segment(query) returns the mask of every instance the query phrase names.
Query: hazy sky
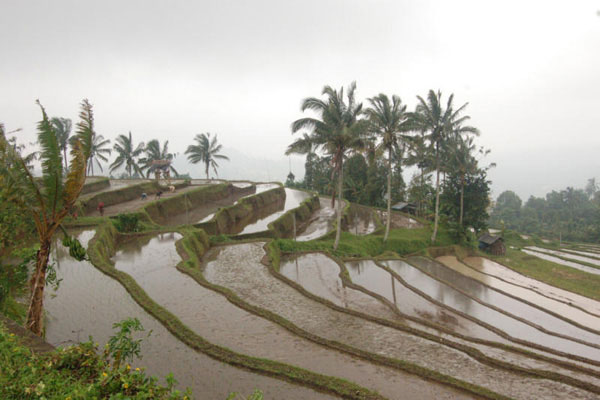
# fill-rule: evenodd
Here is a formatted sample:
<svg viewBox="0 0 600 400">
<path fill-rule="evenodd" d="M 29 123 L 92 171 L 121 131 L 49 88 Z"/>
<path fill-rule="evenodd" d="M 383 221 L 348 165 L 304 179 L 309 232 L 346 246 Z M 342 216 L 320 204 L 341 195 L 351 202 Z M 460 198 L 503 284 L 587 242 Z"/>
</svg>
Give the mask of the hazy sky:
<svg viewBox="0 0 600 400">
<path fill-rule="evenodd" d="M 214 132 L 225 146 L 258 158 L 280 159 L 291 140 L 290 123 L 303 115 L 298 108 L 303 97 L 319 95 L 323 85 L 343 86 L 356 79 L 358 97 L 363 100 L 381 92 L 399 95 L 412 108 L 418 95 L 424 96 L 429 89 L 440 89 L 446 95 L 454 92 L 457 103 L 470 102 L 467 112 L 482 133 L 477 143 L 493 150 L 488 159 L 499 164 L 490 174 L 495 195 L 509 188 L 525 198 L 568 186 L 583 187 L 587 178 L 600 175 L 600 0 L 556 1 L 367 1 L 340 0 L 296 1 L 85 1 L 81 0 L 25 1 L 0 0 L 0 119 L 8 130 L 23 128 L 22 140 L 35 138 L 35 124 L 41 116 L 33 101 L 38 97 L 51 115 L 76 119 L 80 100 L 87 97 L 95 106 L 97 132 L 111 139 L 131 129 L 135 140 L 170 139 L 170 150 L 182 153 L 197 132 Z"/>
</svg>

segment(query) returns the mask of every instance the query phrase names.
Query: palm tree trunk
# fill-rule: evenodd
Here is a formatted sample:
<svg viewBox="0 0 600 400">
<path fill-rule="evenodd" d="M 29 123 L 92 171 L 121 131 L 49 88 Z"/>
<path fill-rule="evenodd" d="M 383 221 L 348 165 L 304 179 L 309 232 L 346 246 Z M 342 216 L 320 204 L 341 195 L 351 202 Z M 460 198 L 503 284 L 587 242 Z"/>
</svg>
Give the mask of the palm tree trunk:
<svg viewBox="0 0 600 400">
<path fill-rule="evenodd" d="M 209 178 L 209 164 L 207 161 L 206 163 L 205 171 L 206 175 L 206 179 L 208 180 Z"/>
<path fill-rule="evenodd" d="M 68 167 L 67 156 L 66 147 L 67 146 L 63 147 L 63 151 L 64 165 L 65 163 L 64 169 L 64 173 L 66 174 Z"/>
<path fill-rule="evenodd" d="M 387 185 L 387 214 L 386 229 L 383 241 L 386 242 L 388 238 L 390 229 L 391 221 L 391 188 L 392 166 L 392 150 L 393 149 L 389 148 L 388 170 Z"/>
<path fill-rule="evenodd" d="M 26 328 L 38 336 L 42 336 L 43 330 L 43 305 L 46 271 L 50 253 L 50 240 L 46 240 L 41 243 L 40 249 L 37 253 L 36 267 L 33 275 L 30 281 L 31 298 L 29 307 L 27 313 Z"/>
<path fill-rule="evenodd" d="M 440 176 L 439 165 L 439 150 L 436 144 L 436 198 L 435 207 L 434 228 L 433 233 L 430 241 L 434 244 L 437 236 L 438 225 L 439 219 L 439 180 Z"/>
<path fill-rule="evenodd" d="M 465 180 L 463 175 L 461 178 L 461 183 L 460 202 L 460 210 L 459 223 L 461 227 L 463 224 L 463 220 L 464 200 L 464 187 L 465 183 L 464 180 Z"/>
<path fill-rule="evenodd" d="M 341 233 L 342 206 L 342 200 L 343 178 L 343 156 L 340 159 L 340 164 L 338 178 L 338 193 L 337 218 L 337 223 L 336 236 L 334 244 L 334 250 L 337 250 L 339 244 Z"/>
</svg>

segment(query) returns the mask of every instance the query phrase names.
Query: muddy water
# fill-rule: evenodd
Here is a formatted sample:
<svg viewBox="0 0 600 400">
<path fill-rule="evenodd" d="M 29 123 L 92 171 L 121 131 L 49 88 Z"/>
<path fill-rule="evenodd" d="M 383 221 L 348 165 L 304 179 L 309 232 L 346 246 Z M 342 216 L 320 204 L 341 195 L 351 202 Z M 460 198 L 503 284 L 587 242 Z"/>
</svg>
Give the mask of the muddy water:
<svg viewBox="0 0 600 400">
<path fill-rule="evenodd" d="M 484 285 L 480 281 L 466 277 L 451 267 L 457 267 L 460 262 L 453 256 L 437 257 L 437 262 L 421 257 L 410 258 L 411 262 L 426 272 L 475 298 L 480 300 L 486 304 L 492 305 L 513 315 L 544 328 L 550 332 L 564 335 L 595 344 L 600 342 L 600 335 L 589 332 L 541 310 Z"/>
<path fill-rule="evenodd" d="M 376 225 L 375 220 L 373 215 L 359 217 L 357 214 L 348 227 L 348 232 L 352 233 L 356 235 L 366 235 L 371 233 L 376 230 Z"/>
<path fill-rule="evenodd" d="M 541 307 L 558 313 L 580 324 L 593 329 L 600 330 L 600 318 L 582 310 L 587 310 L 600 315 L 600 302 L 576 294 L 547 284 L 528 277 L 486 258 L 478 257 L 468 257 L 463 260 L 470 268 L 460 265 L 456 266 L 456 271 L 481 281 L 488 285 L 529 301 Z M 570 306 L 570 304 L 578 305 L 581 309 Z"/>
<path fill-rule="evenodd" d="M 587 263 L 600 266 L 600 260 L 598 260 L 580 255 L 570 254 L 555 250 L 531 246 L 525 248 L 530 250 L 552 254 L 557 256 L 569 258 L 573 260 L 586 262 Z M 600 273 L 600 267 L 597 272 Z"/>
<path fill-rule="evenodd" d="M 587 346 L 547 334 L 533 327 L 483 305 L 464 295 L 453 288 L 430 277 L 411 265 L 399 260 L 390 260 L 386 264 L 410 285 L 419 289 L 436 300 L 456 310 L 460 311 L 497 328 L 516 338 L 545 346 L 553 349 L 591 359 L 600 361 L 600 349 Z"/>
<path fill-rule="evenodd" d="M 505 341 L 501 337 L 489 330 L 451 311 L 432 303 L 406 287 L 384 269 L 377 266 L 373 260 L 346 262 L 346 267 L 350 275 L 352 282 L 384 297 L 396 306 L 399 311 L 410 316 L 436 323 L 454 332 L 473 337 L 502 342 Z"/>
<path fill-rule="evenodd" d="M 530 255 L 565 266 L 577 269 L 581 271 L 597 275 L 600 275 L 600 268 L 589 267 L 576 262 L 568 261 L 561 259 L 552 255 L 533 250 L 530 248 L 520 250 L 525 253 Z"/>
<path fill-rule="evenodd" d="M 235 351 L 258 357 L 267 358 L 292 364 L 324 374 L 344 378 L 386 394 L 392 398 L 397 390 L 408 382 L 413 382 L 415 378 L 387 368 L 381 368 L 315 344 L 292 334 L 278 325 L 249 313 L 233 305 L 225 297 L 198 284 L 193 279 L 174 268 L 178 257 L 174 244 L 178 236 L 170 235 L 170 238 L 153 238 L 142 246 L 141 251 L 138 246 L 132 244 L 120 250 L 115 257 L 115 267 L 132 275 L 136 280 L 153 299 L 173 313 L 192 329 L 211 342 L 225 346 Z M 231 259 L 230 248 L 218 248 L 209 255 L 209 259 L 214 257 L 221 262 L 238 262 Z M 215 261 L 207 261 L 206 270 L 214 269 Z"/>
<path fill-rule="evenodd" d="M 243 234 L 259 232 L 268 230 L 268 224 L 275 220 L 288 211 L 299 206 L 301 202 L 310 197 L 310 193 L 293 189 L 285 188 L 286 195 L 285 204 L 283 210 L 271 214 L 255 222 L 244 227 L 244 229 L 239 233 Z"/>
<path fill-rule="evenodd" d="M 314 253 L 299 256 L 282 261 L 280 268 L 281 274 L 303 286 L 309 292 L 330 301 L 339 306 L 351 309 L 382 318 L 400 321 L 399 317 L 386 305 L 369 295 L 345 286 L 339 276 L 340 268 L 336 262 L 322 254 Z"/>
<path fill-rule="evenodd" d="M 311 333 L 331 340 L 335 340 L 373 353 L 404 360 L 480 385 L 514 398 L 526 399 L 537 398 L 551 399 L 578 398 L 595 398 L 590 393 L 556 382 L 540 379 L 529 379 L 513 373 L 488 367 L 477 362 L 463 353 L 433 342 L 341 312 L 335 311 L 320 303 L 303 296 L 297 291 L 271 275 L 266 267 L 259 262 L 265 253 L 259 243 L 236 245 L 228 257 L 217 258 L 211 268 L 206 270 L 206 276 L 212 282 L 228 287 L 248 302 L 267 309 L 280 315 Z M 462 396 L 456 392 L 450 395 L 446 392 L 433 393 L 432 390 L 441 390 L 440 386 L 428 383 L 420 388 L 408 384 L 396 393 L 411 398 L 410 390 L 421 394 L 417 397 L 442 398 L 455 398 L 450 396 Z"/>
<path fill-rule="evenodd" d="M 59 245 L 58 258 L 58 277 L 63 279 L 57 292 L 46 291 L 45 308 L 47 313 L 46 334 L 47 341 L 55 345 L 67 345 L 87 340 L 90 335 L 99 343 L 101 349 L 114 332 L 111 325 L 129 317 L 138 317 L 147 332 L 152 331 L 150 337 L 143 336 L 141 347 L 142 359 L 134 361 L 134 366 L 144 367 L 148 373 L 163 378 L 171 371 L 179 382 L 178 388 L 192 387 L 196 398 L 225 399 L 230 392 L 237 391 L 247 396 L 256 388 L 264 390 L 266 399 L 294 398 L 299 400 L 329 398 L 309 389 L 271 378 L 245 371 L 214 360 L 189 348 L 177 339 L 136 303 L 118 282 L 103 274 L 88 262 L 78 262 L 68 256 L 66 250 Z M 93 236 L 93 231 L 84 231 L 78 236 L 83 245 Z"/>
<path fill-rule="evenodd" d="M 320 209 L 312 216 L 311 221 L 301 234 L 297 235 L 297 241 L 306 241 L 318 238 L 324 235 L 333 229 L 333 225 L 336 217 L 336 209 L 332 208 L 330 199 L 320 198 Z"/>
</svg>

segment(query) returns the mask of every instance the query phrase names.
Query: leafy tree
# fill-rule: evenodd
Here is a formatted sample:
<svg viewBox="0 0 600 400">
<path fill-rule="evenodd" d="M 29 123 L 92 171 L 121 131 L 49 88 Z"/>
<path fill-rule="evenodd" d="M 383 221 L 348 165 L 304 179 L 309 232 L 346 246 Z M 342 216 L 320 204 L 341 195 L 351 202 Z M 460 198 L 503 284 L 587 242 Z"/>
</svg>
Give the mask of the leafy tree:
<svg viewBox="0 0 600 400">
<path fill-rule="evenodd" d="M 14 203 L 23 215 L 34 220 L 40 245 L 36 255 L 35 267 L 30 278 L 30 291 L 31 295 L 27 313 L 26 328 L 40 336 L 43 331 L 43 303 L 50 250 L 53 236 L 77 200 L 85 181 L 87 163 L 91 155 L 94 134 L 92 105 L 85 99 L 81 105 L 80 121 L 77 125 L 77 135 L 72 138 L 70 167 L 65 179 L 60 148 L 55 131 L 43 107 L 38 101 L 42 114 L 42 119 L 38 124 L 38 141 L 41 147 L 40 157 L 42 166 L 42 179 L 35 179 L 24 161 L 6 139 L 3 130 L 0 135 L 0 179 L 8 194 L 8 200 Z M 69 239 L 71 249 L 81 250 L 81 246 L 75 239 Z M 80 251 L 72 251 L 81 257 Z"/>
<path fill-rule="evenodd" d="M 315 164 L 318 160 L 318 156 L 315 152 L 315 146 L 312 142 L 310 137 L 305 132 L 302 137 L 297 139 L 291 144 L 290 144 L 286 150 L 285 155 L 296 154 L 306 154 L 305 169 L 304 181 L 306 189 L 317 189 L 314 185 Z"/>
<path fill-rule="evenodd" d="M 412 136 L 407 138 L 407 146 L 408 148 L 407 157 L 404 163 L 410 166 L 415 166 L 419 169 L 420 173 L 418 178 L 413 177 L 410 185 L 412 193 L 410 201 L 417 204 L 417 214 L 421 216 L 425 214 L 425 197 L 420 197 L 427 192 L 425 189 L 428 183 L 429 175 L 435 168 L 435 161 L 428 149 L 424 131 L 421 131 L 419 135 Z M 418 186 L 422 190 L 415 190 Z"/>
<path fill-rule="evenodd" d="M 392 174 L 393 154 L 398 151 L 400 135 L 404 132 L 410 131 L 410 123 L 406 109 L 406 105 L 402 105 L 400 97 L 393 95 L 390 101 L 387 95 L 382 93 L 377 96 L 368 99 L 371 105 L 365 112 L 369 120 L 370 126 L 370 131 L 381 138 L 381 142 L 379 146 L 388 153 L 387 184 L 387 215 L 386 228 L 384 236 L 384 243 L 388 238 L 391 222 L 392 182 Z M 401 157 L 396 157 L 398 163 L 401 163 Z"/>
<path fill-rule="evenodd" d="M 168 139 L 161 148 L 159 140 L 153 139 L 146 144 L 145 151 L 145 157 L 141 159 L 140 158 L 141 170 L 146 172 L 146 176 L 150 177 L 151 172 L 155 174 L 156 179 L 159 179 L 162 167 L 154 163 L 154 161 L 158 161 L 165 160 L 171 162 L 175 157 L 173 153 L 169 153 L 168 148 Z M 172 172 L 176 175 L 178 174 L 174 167 L 170 163 L 167 171 Z"/>
<path fill-rule="evenodd" d="M 443 146 L 449 135 L 451 134 L 458 135 L 469 134 L 479 135 L 478 130 L 474 127 L 462 125 L 471 117 L 461 115 L 468 104 L 468 102 L 455 110 L 453 106 L 453 93 L 449 97 L 446 106 L 442 105 L 442 95 L 440 91 L 436 92 L 430 90 L 427 97 L 427 101 L 417 95 L 418 103 L 415 111 L 412 115 L 416 130 L 428 133 L 427 137 L 429 141 L 431 150 L 435 158 L 436 182 L 436 196 L 435 205 L 434 228 L 431 239 L 432 243 L 435 243 L 438 227 L 439 219 L 440 177 L 441 163 L 440 158 Z"/>
<path fill-rule="evenodd" d="M 344 192 L 346 199 L 352 202 L 358 202 L 361 200 L 367 181 L 367 164 L 362 154 L 357 153 L 347 159 L 344 167 L 345 171 L 344 175 L 345 179 L 344 186 L 345 184 L 345 190 Z"/>
<path fill-rule="evenodd" d="M 53 126 L 56 134 L 60 149 L 62 150 L 63 154 L 64 170 L 66 171 L 68 167 L 67 156 L 67 150 L 72 127 L 72 120 L 65 118 L 55 117 L 50 120 Z"/>
<path fill-rule="evenodd" d="M 194 139 L 198 144 L 189 146 L 184 154 L 188 154 L 188 160 L 195 164 L 201 162 L 205 164 L 206 179 L 209 179 L 209 167 L 212 167 L 214 172 L 218 177 L 217 170 L 218 164 L 216 161 L 217 159 L 228 160 L 230 159 L 226 156 L 219 153 L 222 149 L 222 145 L 218 143 L 216 134 L 211 140 L 211 133 L 204 133 L 200 134 L 197 134 Z"/>
<path fill-rule="evenodd" d="M 293 186 L 295 182 L 295 175 L 290 171 L 287 177 L 285 186 Z"/>
<path fill-rule="evenodd" d="M 315 146 L 326 154 L 332 157 L 333 171 L 338 177 L 338 189 L 337 228 L 334 249 L 338 248 L 341 231 L 342 202 L 343 192 L 343 167 L 344 159 L 350 151 L 363 149 L 364 145 L 364 135 L 367 127 L 364 120 L 359 119 L 362 112 L 362 103 L 356 103 L 355 96 L 356 85 L 354 81 L 348 88 L 346 98 L 342 87 L 339 91 L 329 86 L 324 86 L 322 94 L 326 96 L 325 100 L 312 97 L 304 99 L 301 106 L 302 111 L 310 110 L 318 113 L 318 118 L 307 117 L 296 120 L 292 125 L 292 134 L 304 129 L 310 131 L 310 140 Z"/>
<path fill-rule="evenodd" d="M 130 179 L 132 176 L 132 170 L 143 177 L 143 173 L 136 159 L 144 152 L 144 143 L 142 142 L 135 146 L 134 146 L 131 132 L 129 132 L 128 136 L 120 134 L 117 138 L 113 148 L 117 154 L 117 157 L 110 166 L 110 173 L 119 168 L 124 164 Z"/>
</svg>

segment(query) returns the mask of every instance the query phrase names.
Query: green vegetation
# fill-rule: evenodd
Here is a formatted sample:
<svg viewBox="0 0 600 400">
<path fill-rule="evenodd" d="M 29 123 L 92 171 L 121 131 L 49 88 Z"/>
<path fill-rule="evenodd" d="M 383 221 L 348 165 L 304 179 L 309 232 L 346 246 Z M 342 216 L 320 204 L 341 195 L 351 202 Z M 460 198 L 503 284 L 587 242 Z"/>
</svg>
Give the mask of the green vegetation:
<svg viewBox="0 0 600 400">
<path fill-rule="evenodd" d="M 226 156 L 218 153 L 222 150 L 222 145 L 217 143 L 217 134 L 211 139 L 211 133 L 203 133 L 195 136 L 196 145 L 190 145 L 185 152 L 188 156 L 188 160 L 194 164 L 201 162 L 205 164 L 206 179 L 209 179 L 209 167 L 212 167 L 214 172 L 218 176 L 217 170 L 218 164 L 216 161 L 217 159 L 228 160 L 230 159 Z"/>
<path fill-rule="evenodd" d="M 600 276 L 588 273 L 572 268 L 556 264 L 522 252 L 518 250 L 507 249 L 506 255 L 501 257 L 491 257 L 496 261 L 505 265 L 518 272 L 557 287 L 600 301 Z"/>
<path fill-rule="evenodd" d="M 326 100 L 311 97 L 303 100 L 301 107 L 302 112 L 309 110 L 316 112 L 320 119 L 307 117 L 296 120 L 292 125 L 292 133 L 305 129 L 311 130 L 311 135 L 307 136 L 309 143 L 322 150 L 331 161 L 333 166 L 331 176 L 337 175 L 338 181 L 337 191 L 338 195 L 337 222 L 336 235 L 333 248 L 337 249 L 340 240 L 343 197 L 343 162 L 348 153 L 352 151 L 359 151 L 365 147 L 365 137 L 367 126 L 366 121 L 359 118 L 362 112 L 362 103 L 356 103 L 355 96 L 356 85 L 354 81 L 348 88 L 346 103 L 343 87 L 338 91 L 329 86 L 323 88 L 322 94 L 326 96 Z M 296 152 L 297 145 L 291 144 L 286 153 Z"/>
<path fill-rule="evenodd" d="M 337 249 L 332 251 L 332 233 L 326 236 L 320 240 L 301 242 L 288 239 L 278 239 L 273 241 L 273 245 L 285 252 L 325 251 L 339 257 L 376 257 L 386 253 L 391 253 L 397 255 L 404 255 L 422 252 L 430 246 L 431 228 L 423 228 L 419 229 L 397 229 L 391 230 L 387 241 L 384 242 L 382 234 L 378 235 L 357 236 L 346 232 L 342 232 L 340 243 Z M 455 243 L 445 228 L 441 228 L 438 237 L 438 244 L 442 246 L 447 246 Z"/>
<path fill-rule="evenodd" d="M 83 100 L 81 106 L 80 121 L 77 125 L 77 135 L 71 139 L 71 160 L 68 172 L 64 170 L 60 147 L 55 130 L 42 106 L 38 101 L 42 114 L 42 119 L 38 124 L 38 141 L 41 147 L 40 158 L 42 166 L 42 179 L 35 179 L 22 156 L 7 139 L 2 126 L 0 126 L 0 182 L 3 188 L 3 194 L 22 218 L 28 218 L 34 222 L 39 243 L 35 264 L 30 281 L 30 299 L 27 314 L 26 327 L 38 336 L 43 333 L 43 308 L 44 292 L 52 239 L 57 230 L 62 228 L 61 223 L 71 211 L 84 185 L 86 167 L 93 151 L 94 132 L 92 106 L 87 100 Z M 74 246 L 78 245 L 78 241 L 69 241 Z"/>
<path fill-rule="evenodd" d="M 301 111 L 314 110 L 321 118 L 302 118 L 292 123 L 292 133 L 304 130 L 309 131 L 289 145 L 286 153 L 306 154 L 304 182 L 288 182 L 292 186 L 333 194 L 364 205 L 377 206 L 387 205 L 388 211 L 384 241 L 388 238 L 390 226 L 390 210 L 392 202 L 407 201 L 416 203 L 418 215 L 433 219 L 431 242 L 435 244 L 440 222 L 445 223 L 453 230 L 456 241 L 467 242 L 473 238 L 467 232 L 472 228 L 478 233 L 486 228 L 489 187 L 486 168 L 480 168 L 472 135 L 479 136 L 479 130 L 466 124 L 470 117 L 463 114 L 467 104 L 454 108 L 452 95 L 443 103 L 441 91 L 430 90 L 426 99 L 417 95 L 418 103 L 414 112 L 407 112 L 399 97 L 381 94 L 368 100 L 372 107 L 363 112 L 361 103 L 357 103 L 354 96 L 356 86 L 354 82 L 349 88 L 347 105 L 343 96 L 343 90 L 337 91 L 328 86 L 323 89 L 326 99 L 309 98 L 304 100 Z M 420 174 L 414 176 L 407 193 L 402 176 L 402 161 L 419 168 Z M 332 247 L 337 248 L 339 241 L 339 230 Z M 431 183 L 431 175 L 435 172 L 435 188 Z M 337 192 L 333 187 L 333 180 L 337 176 Z M 341 214 L 338 209 L 338 229 L 340 225 Z M 478 153 L 485 155 L 490 152 L 480 149 Z M 443 185 L 439 178 L 444 173 Z M 415 132 L 413 137 L 406 132 Z M 322 158 L 316 151 L 323 152 Z"/>
<path fill-rule="evenodd" d="M 590 180 L 586 189 L 576 189 L 569 187 L 564 190 L 547 193 L 545 199 L 531 196 L 524 205 L 521 200 L 513 191 L 505 191 L 498 196 L 495 206 L 491 214 L 490 223 L 493 227 L 512 229 L 530 235 L 534 234 L 540 236 L 557 240 L 563 240 L 598 243 L 600 239 L 600 193 L 597 189 L 594 178 Z"/>
<path fill-rule="evenodd" d="M 0 398 L 7 399 L 80 399 L 94 398 L 98 399 L 121 398 L 150 399 L 187 399 L 190 394 L 173 389 L 176 382 L 171 375 L 166 378 L 167 386 L 160 386 L 157 378 L 148 376 L 139 368 L 132 369 L 129 364 L 111 363 L 110 358 L 111 352 L 107 349 L 103 352 L 99 352 L 97 346 L 92 341 L 42 354 L 35 354 L 28 348 L 19 343 L 19 337 L 8 333 L 0 322 Z M 127 342 L 127 335 L 124 333 L 122 342 Z"/>
<path fill-rule="evenodd" d="M 144 149 L 145 155 L 140 161 L 141 165 L 140 169 L 146 172 L 146 176 L 150 178 L 150 174 L 154 173 L 157 180 L 159 179 L 162 173 L 167 180 L 170 176 L 171 171 L 176 175 L 179 174 L 171 164 L 171 162 L 175 156 L 168 151 L 168 139 L 161 148 L 159 140 L 154 139 L 149 141 Z"/>
</svg>

